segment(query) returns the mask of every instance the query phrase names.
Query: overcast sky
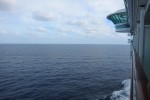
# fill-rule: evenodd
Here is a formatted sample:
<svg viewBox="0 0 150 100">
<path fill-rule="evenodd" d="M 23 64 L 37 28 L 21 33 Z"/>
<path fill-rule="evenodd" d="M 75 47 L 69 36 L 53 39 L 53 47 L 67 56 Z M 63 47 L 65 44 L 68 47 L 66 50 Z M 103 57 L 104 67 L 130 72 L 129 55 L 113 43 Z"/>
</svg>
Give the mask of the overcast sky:
<svg viewBox="0 0 150 100">
<path fill-rule="evenodd" d="M 114 25 L 109 21 L 106 18 L 107 15 L 119 9 L 125 8 L 124 7 L 123 0 L 0 0 L 0 43 L 31 43 L 66 44 L 127 44 L 127 38 L 128 40 L 127 34 L 123 33 L 116 33 L 115 30 Z"/>
</svg>

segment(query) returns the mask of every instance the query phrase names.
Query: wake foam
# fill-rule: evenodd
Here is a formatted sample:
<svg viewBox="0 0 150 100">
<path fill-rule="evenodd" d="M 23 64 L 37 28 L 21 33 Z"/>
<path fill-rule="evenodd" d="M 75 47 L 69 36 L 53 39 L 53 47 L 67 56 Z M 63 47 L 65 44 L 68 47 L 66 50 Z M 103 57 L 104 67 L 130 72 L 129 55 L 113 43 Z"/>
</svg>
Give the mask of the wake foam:
<svg viewBox="0 0 150 100">
<path fill-rule="evenodd" d="M 113 92 L 111 98 L 110 96 L 110 100 L 129 100 L 130 96 L 130 84 L 131 80 L 130 79 L 126 79 L 128 80 L 124 80 L 124 81 L 120 83 L 124 86 L 123 87 L 121 90 L 115 91 Z"/>
</svg>

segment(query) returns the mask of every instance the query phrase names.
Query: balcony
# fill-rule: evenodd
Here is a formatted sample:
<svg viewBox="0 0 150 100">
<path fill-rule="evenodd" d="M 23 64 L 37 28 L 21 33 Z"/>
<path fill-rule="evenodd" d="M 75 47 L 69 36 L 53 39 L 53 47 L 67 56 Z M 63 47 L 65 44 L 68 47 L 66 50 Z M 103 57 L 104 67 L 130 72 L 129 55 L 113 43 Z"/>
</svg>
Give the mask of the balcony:
<svg viewBox="0 0 150 100">
<path fill-rule="evenodd" d="M 119 10 L 107 16 L 107 19 L 112 21 L 115 25 L 116 31 L 117 32 L 125 33 L 130 32 L 130 26 L 128 22 L 128 19 L 127 14 L 125 10 L 126 9 L 123 9 Z"/>
</svg>

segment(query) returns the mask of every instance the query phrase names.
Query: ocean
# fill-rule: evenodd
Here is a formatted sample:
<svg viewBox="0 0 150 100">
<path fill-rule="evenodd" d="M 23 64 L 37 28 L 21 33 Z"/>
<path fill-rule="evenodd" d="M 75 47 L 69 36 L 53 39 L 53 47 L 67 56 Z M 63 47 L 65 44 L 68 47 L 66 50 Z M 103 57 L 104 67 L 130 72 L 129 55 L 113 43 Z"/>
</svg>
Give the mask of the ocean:
<svg viewBox="0 0 150 100">
<path fill-rule="evenodd" d="M 130 45 L 90 45 L 84 44 L 78 45 L 80 44 L 0 44 L 0 100 L 128 100 L 129 96 L 130 84 L 131 70 Z"/>
</svg>

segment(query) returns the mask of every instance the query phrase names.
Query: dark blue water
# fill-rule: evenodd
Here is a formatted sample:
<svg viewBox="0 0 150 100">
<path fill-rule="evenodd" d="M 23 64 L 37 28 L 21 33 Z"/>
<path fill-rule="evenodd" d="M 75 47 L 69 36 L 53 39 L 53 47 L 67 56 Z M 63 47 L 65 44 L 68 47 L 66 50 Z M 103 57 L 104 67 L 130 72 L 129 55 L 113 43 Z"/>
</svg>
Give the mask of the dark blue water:
<svg viewBox="0 0 150 100">
<path fill-rule="evenodd" d="M 126 79 L 130 79 L 131 68 L 130 55 L 129 57 L 130 51 L 130 47 L 126 45 L 24 45 L 11 45 L 1 44 L 0 47 L 0 100 L 95 100 L 101 99 L 106 96 L 111 95 L 113 91 L 121 89 L 121 82 Z"/>
</svg>

